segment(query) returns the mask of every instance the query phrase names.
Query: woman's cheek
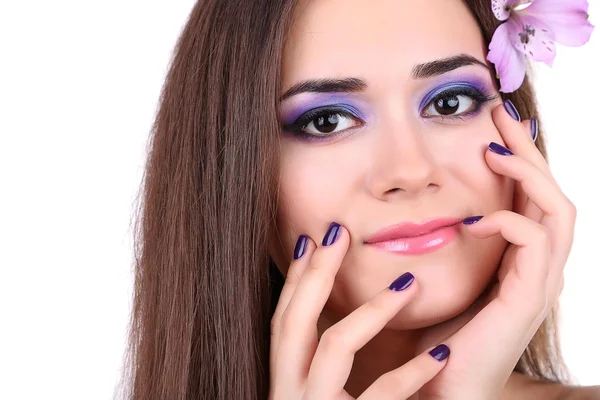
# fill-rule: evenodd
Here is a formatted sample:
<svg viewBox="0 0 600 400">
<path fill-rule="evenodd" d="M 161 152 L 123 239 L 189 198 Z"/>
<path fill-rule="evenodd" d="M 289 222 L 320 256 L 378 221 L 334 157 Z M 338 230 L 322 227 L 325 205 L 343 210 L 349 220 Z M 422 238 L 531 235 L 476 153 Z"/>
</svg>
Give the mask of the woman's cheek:
<svg viewBox="0 0 600 400">
<path fill-rule="evenodd" d="M 304 234 L 309 236 L 318 245 L 332 220 L 341 223 L 347 222 L 347 217 L 351 217 L 353 196 L 351 192 L 358 173 L 355 162 L 351 162 L 352 158 L 347 151 L 342 151 L 324 146 L 312 147 L 301 145 L 284 150 L 280 167 L 280 174 L 278 224 L 279 232 L 286 243 L 286 247 L 295 246 L 295 241 L 298 235 Z"/>
<path fill-rule="evenodd" d="M 318 244 L 318 239 L 313 236 L 315 230 L 313 226 L 316 216 L 323 213 L 327 206 L 319 201 L 320 184 L 324 178 L 319 173 L 319 164 L 294 154 L 281 163 L 280 176 L 278 218 L 278 227 L 279 233 L 289 249 L 294 245 L 293 241 L 301 234 L 309 235 Z"/>
</svg>

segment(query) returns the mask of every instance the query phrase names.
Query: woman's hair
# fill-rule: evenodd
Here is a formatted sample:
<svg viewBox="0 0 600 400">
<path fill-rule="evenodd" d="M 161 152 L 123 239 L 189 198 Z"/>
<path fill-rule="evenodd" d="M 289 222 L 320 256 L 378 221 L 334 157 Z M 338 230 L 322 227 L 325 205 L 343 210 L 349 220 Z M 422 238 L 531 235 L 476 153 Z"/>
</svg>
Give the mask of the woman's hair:
<svg viewBox="0 0 600 400">
<path fill-rule="evenodd" d="M 296 5 L 294 0 L 199 0 L 193 9 L 178 41 L 170 64 L 148 146 L 148 158 L 135 217 L 134 244 L 135 261 L 133 306 L 120 395 L 129 399 L 263 399 L 268 397 L 270 322 L 284 280 L 268 254 L 268 242 L 277 236 L 276 224 L 280 124 L 277 115 L 281 83 L 282 51 Z M 568 373 L 561 358 L 554 311 L 542 325 L 518 363 L 516 370 L 535 377 L 568 383 Z M 479 23 L 485 42 L 489 42 L 498 22 L 492 13 L 489 0 L 464 0 Z M 519 90 L 503 97 L 511 99 L 525 120 L 537 115 L 535 94 L 527 78 Z M 541 130 L 536 145 L 545 157 L 544 137 Z"/>
</svg>

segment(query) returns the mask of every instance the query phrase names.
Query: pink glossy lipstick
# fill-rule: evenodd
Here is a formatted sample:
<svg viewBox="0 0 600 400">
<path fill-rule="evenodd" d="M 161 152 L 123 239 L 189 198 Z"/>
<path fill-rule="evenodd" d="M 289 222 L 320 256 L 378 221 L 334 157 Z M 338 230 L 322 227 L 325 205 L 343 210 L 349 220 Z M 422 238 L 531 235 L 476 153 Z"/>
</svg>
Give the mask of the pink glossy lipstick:
<svg viewBox="0 0 600 400">
<path fill-rule="evenodd" d="M 364 243 L 381 249 L 386 251 L 403 254 L 422 254 L 434 251 L 444 246 L 449 243 L 458 235 L 462 218 L 439 218 L 428 220 L 420 224 L 412 223 L 403 223 L 385 228 L 368 238 Z"/>
</svg>

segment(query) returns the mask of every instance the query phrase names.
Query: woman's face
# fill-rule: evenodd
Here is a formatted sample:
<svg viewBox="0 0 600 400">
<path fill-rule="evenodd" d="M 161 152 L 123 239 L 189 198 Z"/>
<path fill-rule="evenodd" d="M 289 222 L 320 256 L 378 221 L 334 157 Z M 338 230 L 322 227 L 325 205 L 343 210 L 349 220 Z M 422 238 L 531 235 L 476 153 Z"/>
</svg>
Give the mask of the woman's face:
<svg viewBox="0 0 600 400">
<path fill-rule="evenodd" d="M 278 228 L 280 242 L 272 252 L 278 266 L 285 274 L 299 234 L 306 234 L 319 245 L 332 220 L 341 224 L 350 232 L 351 244 L 336 279 L 327 309 L 343 317 L 364 303 L 407 270 L 415 274 L 421 289 L 418 298 L 394 318 L 388 326 L 399 329 L 423 327 L 448 319 L 465 310 L 484 289 L 495 272 L 506 243 L 500 235 L 483 241 L 469 236 L 459 227 L 460 233 L 446 245 L 426 253 L 414 254 L 390 251 L 364 243 L 370 236 L 387 227 L 406 222 L 420 223 L 433 218 L 464 218 L 512 208 L 513 182 L 492 172 L 485 162 L 484 154 L 490 141 L 503 142 L 491 116 L 491 109 L 502 103 L 485 62 L 486 48 L 476 22 L 461 0 L 404 1 L 400 0 L 312 0 L 299 5 L 289 41 L 284 51 L 283 93 L 305 81 L 331 80 L 328 85 L 319 84 L 308 93 L 301 90 L 313 85 L 305 85 L 281 101 L 280 114 L 283 125 Z"/>
</svg>

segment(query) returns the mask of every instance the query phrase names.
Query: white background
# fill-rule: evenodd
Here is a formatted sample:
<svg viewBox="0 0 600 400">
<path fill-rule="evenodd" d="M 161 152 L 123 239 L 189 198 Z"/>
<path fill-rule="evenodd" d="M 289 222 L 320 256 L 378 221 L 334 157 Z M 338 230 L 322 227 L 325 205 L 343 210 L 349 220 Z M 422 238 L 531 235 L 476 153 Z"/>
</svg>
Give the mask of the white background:
<svg viewBox="0 0 600 400">
<path fill-rule="evenodd" d="M 145 160 L 145 146 L 172 48 L 194 2 L 190 0 L 169 1 L 105 0 L 101 1 L 3 1 L 0 5 L 0 399 L 110 399 L 120 374 L 130 305 L 132 256 L 130 222 Z M 600 338 L 600 271 L 599 252 L 600 198 L 598 174 L 600 170 L 600 132 L 596 123 L 600 113 L 599 80 L 600 32 L 595 32 L 589 44 L 578 49 L 559 46 L 554 68 L 538 66 L 537 81 L 542 117 L 547 129 L 551 168 L 564 191 L 579 208 L 575 240 L 565 274 L 566 283 L 561 300 L 563 308 L 562 332 L 565 360 L 582 385 L 600 384 L 597 343 Z M 591 20 L 597 24 L 600 7 L 594 0 L 590 8 Z"/>
</svg>

